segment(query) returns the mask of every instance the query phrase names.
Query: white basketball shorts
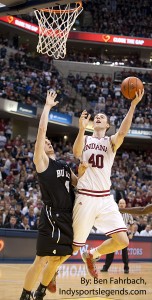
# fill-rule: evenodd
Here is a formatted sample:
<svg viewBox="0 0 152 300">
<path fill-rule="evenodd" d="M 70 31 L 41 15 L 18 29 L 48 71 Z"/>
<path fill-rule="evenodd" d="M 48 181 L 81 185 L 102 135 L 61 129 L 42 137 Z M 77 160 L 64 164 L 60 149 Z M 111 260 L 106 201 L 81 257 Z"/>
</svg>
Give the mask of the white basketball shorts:
<svg viewBox="0 0 152 300">
<path fill-rule="evenodd" d="M 127 232 L 127 228 L 124 222 L 121 214 L 119 211 L 118 206 L 115 201 L 112 195 L 101 197 L 88 196 L 80 194 L 77 194 L 73 211 L 73 221 L 74 239 L 73 244 L 80 247 L 84 245 L 88 237 L 93 226 L 97 228 L 101 232 L 108 236 L 112 235 L 111 234 L 123 231 Z"/>
</svg>

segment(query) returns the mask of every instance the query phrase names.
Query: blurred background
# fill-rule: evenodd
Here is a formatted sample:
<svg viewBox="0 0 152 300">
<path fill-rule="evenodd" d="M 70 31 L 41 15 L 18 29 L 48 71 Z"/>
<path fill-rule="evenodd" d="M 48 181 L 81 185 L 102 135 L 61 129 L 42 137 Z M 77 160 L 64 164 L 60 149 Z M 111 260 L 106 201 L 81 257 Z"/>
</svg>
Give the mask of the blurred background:
<svg viewBox="0 0 152 300">
<path fill-rule="evenodd" d="M 87 134 L 92 134 L 92 120 L 94 115 L 100 112 L 105 112 L 110 118 L 111 127 L 107 134 L 111 135 L 116 132 L 128 110 L 131 101 L 124 98 L 121 93 L 121 81 L 128 76 L 135 76 L 141 79 L 144 84 L 145 94 L 143 99 L 136 109 L 131 128 L 122 146 L 118 151 L 113 167 L 111 180 L 112 182 L 111 191 L 117 203 L 121 198 L 125 199 L 128 207 L 141 206 L 152 204 L 152 106 L 152 8 L 150 0 L 127 1 L 123 0 L 96 0 L 90 1 L 85 0 L 83 4 L 83 11 L 76 20 L 71 30 L 67 43 L 67 52 L 64 60 L 55 60 L 51 57 L 38 54 L 36 50 L 38 39 L 38 32 L 37 21 L 33 12 L 26 14 L 18 14 L 11 16 L 0 16 L 0 229 L 37 230 L 42 205 L 42 201 L 33 159 L 34 143 L 36 137 L 39 120 L 45 101 L 47 90 L 51 88 L 57 90 L 59 105 L 50 111 L 47 136 L 51 139 L 56 152 L 57 158 L 64 158 L 77 175 L 79 161 L 73 157 L 72 146 L 78 131 L 78 119 L 83 109 L 87 109 L 92 117 L 87 130 Z M 148 237 L 152 236 L 152 214 L 134 218 L 136 226 L 135 236 L 140 236 L 142 229 L 146 231 L 145 235 Z M 1 253 L 1 258 L 8 257 L 6 253 Z M 152 260 L 152 251 L 150 250 L 148 258 Z M 1 230 L 0 235 L 4 235 L 5 230 Z M 92 234 L 99 234 L 94 229 Z"/>
</svg>

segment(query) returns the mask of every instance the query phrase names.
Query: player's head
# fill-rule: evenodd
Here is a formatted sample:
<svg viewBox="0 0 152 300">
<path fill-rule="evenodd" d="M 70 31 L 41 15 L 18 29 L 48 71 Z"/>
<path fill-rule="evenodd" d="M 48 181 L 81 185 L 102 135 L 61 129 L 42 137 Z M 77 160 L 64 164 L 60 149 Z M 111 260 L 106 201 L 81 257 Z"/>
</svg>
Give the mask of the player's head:
<svg viewBox="0 0 152 300">
<path fill-rule="evenodd" d="M 110 121 L 107 115 L 103 113 L 99 113 L 95 115 L 93 123 L 93 126 L 95 130 L 105 129 L 107 131 L 110 127 Z"/>
<path fill-rule="evenodd" d="M 48 156 L 56 154 L 54 152 L 54 150 L 50 140 L 46 137 L 45 140 L 45 144 L 44 148 L 45 152 Z"/>
<path fill-rule="evenodd" d="M 118 203 L 119 208 L 122 209 L 126 207 L 126 201 L 124 199 L 120 199 Z"/>
</svg>

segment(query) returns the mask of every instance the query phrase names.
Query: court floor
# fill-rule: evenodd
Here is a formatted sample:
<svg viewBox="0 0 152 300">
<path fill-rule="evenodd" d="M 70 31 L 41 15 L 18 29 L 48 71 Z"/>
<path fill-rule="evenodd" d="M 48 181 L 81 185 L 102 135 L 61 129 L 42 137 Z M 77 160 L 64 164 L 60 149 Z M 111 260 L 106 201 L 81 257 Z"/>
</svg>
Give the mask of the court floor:
<svg viewBox="0 0 152 300">
<path fill-rule="evenodd" d="M 50 300 L 67 299 L 71 300 L 72 298 L 80 300 L 81 297 L 84 300 L 106 299 L 113 300 L 130 300 L 152 300 L 152 263 L 137 263 L 130 263 L 130 274 L 123 274 L 123 265 L 120 263 L 113 263 L 110 268 L 108 273 L 102 273 L 100 272 L 98 281 L 94 281 L 94 279 L 88 276 L 86 269 L 84 264 L 68 264 L 66 263 L 61 266 L 59 272 L 57 279 L 57 292 L 54 294 L 47 292 L 45 299 Z M 29 265 L 27 264 L 0 264 L 0 300 L 18 300 L 21 292 L 25 275 Z M 97 265 L 98 271 L 103 266 L 98 261 Z"/>
</svg>

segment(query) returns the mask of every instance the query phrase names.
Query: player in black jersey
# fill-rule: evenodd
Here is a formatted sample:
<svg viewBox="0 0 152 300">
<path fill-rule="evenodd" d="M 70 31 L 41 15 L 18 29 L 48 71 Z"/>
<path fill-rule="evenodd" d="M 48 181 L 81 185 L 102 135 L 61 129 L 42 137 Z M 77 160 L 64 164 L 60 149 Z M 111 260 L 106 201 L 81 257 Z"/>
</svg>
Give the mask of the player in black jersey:
<svg viewBox="0 0 152 300">
<path fill-rule="evenodd" d="M 58 266 L 69 257 L 72 253 L 73 232 L 72 225 L 72 218 L 73 202 L 71 196 L 71 185 L 76 186 L 77 182 L 77 178 L 64 161 L 57 161 L 55 157 L 55 153 L 50 141 L 46 137 L 47 126 L 50 109 L 58 103 L 55 99 L 57 95 L 55 91 L 48 91 L 46 101 L 40 120 L 34 154 L 34 161 L 38 177 L 44 205 L 41 212 L 40 223 L 38 228 L 37 249 L 36 257 L 33 264 L 30 267 L 26 275 L 23 289 L 20 300 L 30 300 L 28 299 L 42 300 L 45 295 L 47 287 L 54 275 Z M 42 270 L 43 272 L 41 283 L 35 293 L 31 292 Z"/>
</svg>

